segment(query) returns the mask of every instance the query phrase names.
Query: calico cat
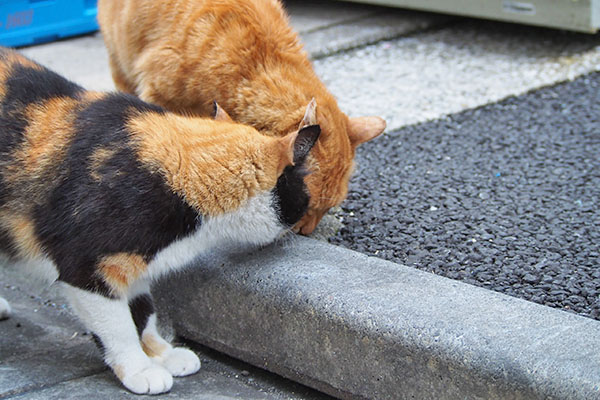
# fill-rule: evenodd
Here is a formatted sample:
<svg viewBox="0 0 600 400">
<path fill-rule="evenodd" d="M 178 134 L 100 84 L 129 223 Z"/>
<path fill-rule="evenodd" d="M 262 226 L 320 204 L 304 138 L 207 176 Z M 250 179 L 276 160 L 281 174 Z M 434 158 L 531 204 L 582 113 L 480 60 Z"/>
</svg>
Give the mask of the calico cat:
<svg viewBox="0 0 600 400">
<path fill-rule="evenodd" d="M 11 50 L 0 48 L 0 249 L 11 258 L 35 265 L 51 278 L 59 280 L 74 311 L 96 338 L 105 360 L 126 388 L 136 393 L 162 393 L 172 388 L 172 376 L 183 376 L 196 372 L 200 366 L 198 356 L 186 349 L 173 347 L 158 334 L 150 287 L 153 279 L 184 266 L 197 254 L 229 242 L 261 245 L 273 241 L 298 221 L 307 209 L 309 198 L 304 179 L 307 172 L 302 165 L 320 132 L 319 126 L 309 126 L 280 138 L 261 135 L 253 128 L 228 121 L 227 114 L 218 107 L 216 113 L 218 121 L 177 115 L 127 94 L 108 94 L 89 92 Z M 8 314 L 8 304 L 2 300 L 0 314 Z"/>
<path fill-rule="evenodd" d="M 346 195 L 356 147 L 382 133 L 386 122 L 378 117 L 349 118 L 339 109 L 335 99 L 316 75 L 296 33 L 290 28 L 286 14 L 279 0 L 99 0 L 98 18 L 109 56 L 113 79 L 119 90 L 138 95 L 143 99 L 160 105 L 172 111 L 208 115 L 214 98 L 224 107 L 235 121 L 253 126 L 262 132 L 274 136 L 282 136 L 297 126 L 309 101 L 314 98 L 318 105 L 315 123 L 321 125 L 322 133 L 308 160 L 315 172 L 306 179 L 311 197 L 308 212 L 295 229 L 310 235 L 326 211 L 342 202 Z"/>
</svg>

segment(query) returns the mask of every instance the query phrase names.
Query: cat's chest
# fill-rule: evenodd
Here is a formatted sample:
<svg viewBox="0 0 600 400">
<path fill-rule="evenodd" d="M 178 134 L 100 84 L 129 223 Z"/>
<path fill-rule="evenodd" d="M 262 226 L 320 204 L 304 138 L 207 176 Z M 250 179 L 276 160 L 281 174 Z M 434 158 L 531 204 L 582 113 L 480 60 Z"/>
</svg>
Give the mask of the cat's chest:
<svg viewBox="0 0 600 400">
<path fill-rule="evenodd" d="M 244 245 L 262 245 L 272 242 L 286 230 L 280 221 L 276 210 L 273 206 L 272 194 L 268 192 L 249 199 L 237 210 L 213 217 L 204 218 L 194 231 L 183 237 L 176 240 L 158 252 L 148 265 L 148 277 L 155 278 L 166 273 L 179 269 L 190 263 L 199 255 L 205 253 L 218 246 L 243 244 Z"/>
</svg>

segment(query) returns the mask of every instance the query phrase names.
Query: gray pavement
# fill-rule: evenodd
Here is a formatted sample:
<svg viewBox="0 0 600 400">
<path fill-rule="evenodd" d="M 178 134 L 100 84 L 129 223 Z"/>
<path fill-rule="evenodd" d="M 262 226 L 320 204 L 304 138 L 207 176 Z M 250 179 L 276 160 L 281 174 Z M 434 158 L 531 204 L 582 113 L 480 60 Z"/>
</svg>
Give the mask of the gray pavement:
<svg viewBox="0 0 600 400">
<path fill-rule="evenodd" d="M 124 389 L 103 363 L 100 354 L 91 337 L 69 311 L 56 286 L 48 287 L 21 275 L 12 267 L 0 268 L 0 296 L 8 300 L 13 308 L 13 317 L 0 322 L 0 399 L 103 399 L 140 398 Z M 176 379 L 172 392 L 160 398 L 195 399 L 207 399 L 298 400 L 303 399 L 324 400 L 330 397 L 300 385 L 192 343 L 185 343 L 196 351 L 203 363 L 199 373 L 189 377 Z"/>
<path fill-rule="evenodd" d="M 386 117 L 390 131 L 496 101 L 517 94 L 566 80 L 600 69 L 600 37 L 505 24 L 484 22 L 417 12 L 330 1 L 288 1 L 292 24 L 299 30 L 318 72 L 338 99 L 343 109 L 351 115 L 375 114 Z M 0 269 L 0 294 L 12 302 L 16 316 L 0 324 L 0 398 L 67 398 L 71 397 L 108 398 L 130 397 L 102 365 L 99 354 L 54 289 L 40 289 L 12 273 Z M 223 357 L 200 346 L 198 350 L 204 364 L 199 375 L 177 380 L 169 397 L 185 398 L 314 399 L 326 396 Z M 113 90 L 102 36 L 95 34 L 23 49 L 22 52 L 91 90 Z M 329 215 L 328 222 L 319 229 L 322 239 L 333 235 L 343 222 Z M 325 257 L 330 249 L 314 245 L 313 258 Z M 327 305 L 344 308 L 334 298 L 324 297 Z M 318 387 L 322 390 L 332 389 L 322 380 Z M 319 275 L 307 273 L 306 279 L 319 279 Z M 353 348 L 338 350 L 352 353 Z M 537 364 L 530 367 L 536 372 Z"/>
<path fill-rule="evenodd" d="M 596 72 L 577 79 L 431 122 L 410 126 L 359 148 L 356 158 L 357 167 L 350 186 L 350 193 L 337 215 L 344 220 L 344 226 L 330 242 L 367 254 L 514 296 L 600 320 L 600 157 L 600 73 Z"/>
</svg>

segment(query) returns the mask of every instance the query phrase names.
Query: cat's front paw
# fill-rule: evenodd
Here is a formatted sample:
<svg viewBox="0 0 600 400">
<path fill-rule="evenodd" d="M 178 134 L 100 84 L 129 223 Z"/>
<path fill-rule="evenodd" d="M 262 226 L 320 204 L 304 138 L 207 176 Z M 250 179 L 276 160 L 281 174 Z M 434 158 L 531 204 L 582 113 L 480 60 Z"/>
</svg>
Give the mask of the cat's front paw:
<svg viewBox="0 0 600 400">
<path fill-rule="evenodd" d="M 138 394 L 158 394 L 167 392 L 172 388 L 173 380 L 171 373 L 160 365 L 154 364 L 136 373 L 123 377 L 122 382 L 125 387 L 132 392 Z"/>
<path fill-rule="evenodd" d="M 190 375 L 195 373 L 200 369 L 201 363 L 197 355 L 189 349 L 179 347 L 171 349 L 167 354 L 160 359 L 160 364 L 170 372 L 174 376 L 178 377 Z"/>
</svg>

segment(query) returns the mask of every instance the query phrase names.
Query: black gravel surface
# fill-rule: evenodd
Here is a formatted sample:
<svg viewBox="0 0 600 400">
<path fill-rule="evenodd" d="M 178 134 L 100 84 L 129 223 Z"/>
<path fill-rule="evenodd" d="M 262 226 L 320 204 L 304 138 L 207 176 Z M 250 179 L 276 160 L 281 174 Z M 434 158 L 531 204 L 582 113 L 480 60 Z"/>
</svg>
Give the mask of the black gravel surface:
<svg viewBox="0 0 600 400">
<path fill-rule="evenodd" d="M 428 123 L 410 126 L 359 147 L 356 172 L 351 182 L 350 193 L 340 212 L 345 226 L 330 241 L 361 252 L 550 306 L 572 311 L 600 321 L 600 73 L 594 73 L 570 82 Z"/>
</svg>

